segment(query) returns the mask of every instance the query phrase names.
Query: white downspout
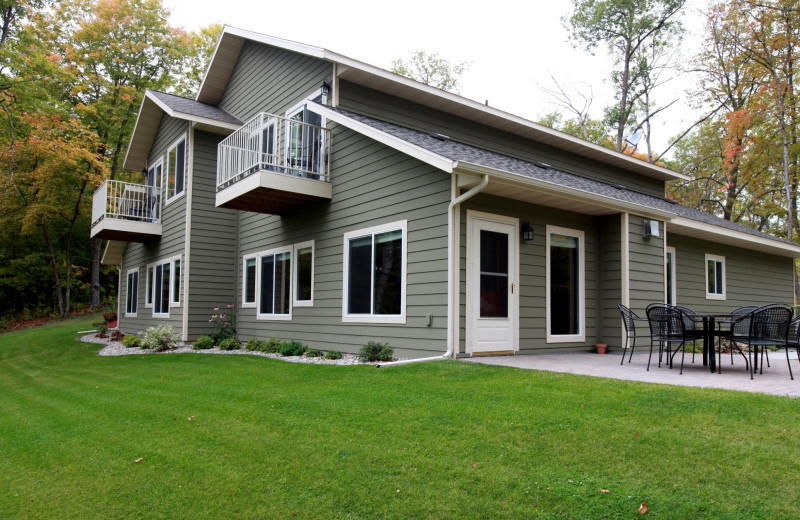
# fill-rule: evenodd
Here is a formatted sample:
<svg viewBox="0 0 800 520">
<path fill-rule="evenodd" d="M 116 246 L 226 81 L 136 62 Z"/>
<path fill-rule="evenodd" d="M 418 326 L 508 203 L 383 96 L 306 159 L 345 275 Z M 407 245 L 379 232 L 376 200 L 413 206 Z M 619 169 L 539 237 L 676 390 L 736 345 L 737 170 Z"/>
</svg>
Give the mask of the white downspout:
<svg viewBox="0 0 800 520">
<path fill-rule="evenodd" d="M 422 362 L 445 360 L 452 358 L 455 350 L 454 337 L 454 329 L 459 320 L 455 318 L 456 307 L 454 302 L 456 290 L 454 278 L 459 266 L 455 244 L 456 233 L 461 231 L 454 229 L 455 213 L 459 208 L 460 204 L 485 189 L 488 184 L 489 178 L 488 174 L 482 174 L 482 178 L 479 184 L 460 196 L 453 198 L 457 192 L 456 183 L 456 173 L 452 175 L 451 192 L 451 201 L 448 207 L 448 286 L 447 317 L 448 321 L 447 330 L 447 349 L 445 353 L 439 356 L 390 362 L 377 364 L 376 368 Z"/>
</svg>

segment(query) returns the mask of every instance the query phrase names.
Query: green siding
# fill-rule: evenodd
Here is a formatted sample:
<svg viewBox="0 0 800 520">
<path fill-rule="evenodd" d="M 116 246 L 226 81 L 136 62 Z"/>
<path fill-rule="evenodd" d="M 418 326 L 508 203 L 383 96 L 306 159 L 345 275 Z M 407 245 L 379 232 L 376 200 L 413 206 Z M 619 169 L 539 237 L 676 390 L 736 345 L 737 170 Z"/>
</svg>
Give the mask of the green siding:
<svg viewBox="0 0 800 520">
<path fill-rule="evenodd" d="M 667 242 L 670 247 L 675 247 L 676 265 L 676 301 L 678 305 L 689 307 L 697 311 L 710 312 L 725 312 L 741 306 L 774 303 L 793 304 L 792 279 L 792 259 L 762 253 L 669 233 Z M 724 256 L 726 273 L 726 300 L 714 300 L 706 299 L 705 284 L 705 254 Z"/>
<path fill-rule="evenodd" d="M 613 346 L 621 346 L 622 327 L 620 315 L 617 305 L 622 302 L 622 270 L 621 247 L 621 215 L 611 215 L 598 219 L 598 242 L 599 260 L 598 264 L 600 284 L 599 311 L 600 320 L 598 338 L 598 342 L 606 343 Z"/>
<path fill-rule="evenodd" d="M 665 264 L 664 223 L 659 221 L 660 237 L 643 238 L 642 234 L 643 226 L 643 217 L 635 215 L 629 215 L 629 284 L 630 308 L 639 315 L 644 317 L 646 308 L 650 303 L 665 302 Z"/>
<path fill-rule="evenodd" d="M 178 333 L 182 333 L 183 306 L 185 302 L 185 294 L 183 280 L 185 272 L 184 256 L 185 240 L 186 194 L 192 181 L 190 168 L 191 162 L 186 160 L 185 192 L 168 203 L 162 203 L 162 236 L 143 243 L 130 243 L 123 256 L 122 267 L 123 280 L 120 288 L 119 301 L 125 302 L 127 298 L 126 275 L 127 271 L 139 267 L 138 309 L 136 317 L 126 317 L 123 310 L 119 323 L 120 330 L 126 333 L 134 333 L 152 326 L 165 324 L 172 325 Z M 145 307 L 146 264 L 170 258 L 182 254 L 180 306 L 170 305 L 169 317 L 153 317 L 151 307 Z M 189 147 L 189 123 L 183 120 L 175 119 L 165 115 L 162 119 L 149 158 L 149 165 L 153 164 L 160 158 L 166 155 L 168 148 L 184 134 L 187 139 L 186 153 L 188 160 Z M 162 197 L 164 197 L 164 186 L 162 186 Z"/>
<path fill-rule="evenodd" d="M 528 220 L 534 228 L 535 236 L 533 241 L 520 242 L 519 248 L 520 262 L 519 295 L 520 314 L 519 347 L 520 353 L 578 350 L 584 350 L 595 344 L 597 273 L 595 257 L 597 244 L 594 217 L 487 195 L 478 194 L 462 204 L 461 219 L 461 272 L 460 276 L 461 304 L 461 342 L 459 352 L 465 352 L 466 324 L 466 242 L 467 210 L 471 210 Z M 585 275 L 586 341 L 582 343 L 546 343 L 546 229 L 548 225 L 584 231 L 585 235 Z"/>
<path fill-rule="evenodd" d="M 665 185 L 663 181 L 624 171 L 599 162 L 590 160 L 549 146 L 417 104 L 396 97 L 345 81 L 339 81 L 339 103 L 342 108 L 404 126 L 427 132 L 440 132 L 462 142 L 529 161 L 542 161 L 560 169 L 586 177 L 610 183 L 621 184 L 633 190 L 661 197 L 665 196 Z"/>
</svg>

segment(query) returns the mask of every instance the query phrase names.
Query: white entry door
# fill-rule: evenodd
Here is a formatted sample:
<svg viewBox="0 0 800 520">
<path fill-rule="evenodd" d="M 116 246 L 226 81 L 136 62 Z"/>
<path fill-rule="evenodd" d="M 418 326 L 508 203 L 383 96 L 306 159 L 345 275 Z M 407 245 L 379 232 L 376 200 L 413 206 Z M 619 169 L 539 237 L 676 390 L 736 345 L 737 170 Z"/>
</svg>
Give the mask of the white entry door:
<svg viewBox="0 0 800 520">
<path fill-rule="evenodd" d="M 470 230 L 468 240 L 470 276 L 468 280 L 467 297 L 469 301 L 468 326 L 468 334 L 471 353 L 515 351 L 518 345 L 518 297 L 519 291 L 518 272 L 517 220 L 499 216 L 478 216 L 473 214 L 468 216 Z"/>
</svg>

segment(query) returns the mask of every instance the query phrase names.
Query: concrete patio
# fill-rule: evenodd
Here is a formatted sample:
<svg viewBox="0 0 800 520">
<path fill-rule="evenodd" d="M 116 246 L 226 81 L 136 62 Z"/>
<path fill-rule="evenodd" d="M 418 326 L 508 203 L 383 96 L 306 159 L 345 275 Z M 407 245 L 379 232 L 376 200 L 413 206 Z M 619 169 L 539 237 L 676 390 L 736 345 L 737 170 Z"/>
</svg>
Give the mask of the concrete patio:
<svg viewBox="0 0 800 520">
<path fill-rule="evenodd" d="M 770 353 L 770 367 L 764 367 L 764 374 L 755 374 L 751 381 L 743 358 L 737 354 L 732 365 L 730 355 L 722 354 L 722 373 L 712 373 L 702 363 L 702 354 L 696 354 L 695 363 L 691 363 L 691 353 L 687 353 L 683 373 L 679 375 L 680 353 L 675 359 L 675 368 L 671 369 L 663 363 L 658 367 L 657 352 L 654 351 L 650 371 L 646 371 L 649 349 L 638 347 L 629 364 L 627 356 L 624 365 L 620 365 L 621 354 L 619 350 L 602 355 L 594 353 L 566 353 L 464 358 L 465 362 L 529 369 L 652 383 L 725 389 L 794 397 L 800 397 L 800 365 L 794 352 L 790 353 L 795 380 L 790 380 L 785 351 Z"/>
</svg>

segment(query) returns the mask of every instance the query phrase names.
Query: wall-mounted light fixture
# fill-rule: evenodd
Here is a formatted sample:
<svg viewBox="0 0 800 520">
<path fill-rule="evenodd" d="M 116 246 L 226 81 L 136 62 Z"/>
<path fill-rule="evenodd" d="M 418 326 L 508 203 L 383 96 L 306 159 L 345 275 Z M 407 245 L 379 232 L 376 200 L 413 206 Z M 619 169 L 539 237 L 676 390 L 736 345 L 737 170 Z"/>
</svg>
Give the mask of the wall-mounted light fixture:
<svg viewBox="0 0 800 520">
<path fill-rule="evenodd" d="M 323 81 L 321 88 L 322 95 L 326 97 L 330 95 L 331 90 L 331 86 L 327 81 Z"/>
<path fill-rule="evenodd" d="M 535 235 L 533 226 L 527 221 L 522 221 L 520 228 L 520 233 L 522 241 L 529 241 L 533 240 Z"/>
<path fill-rule="evenodd" d="M 643 229 L 642 234 L 643 238 L 660 237 L 659 226 L 659 222 L 655 220 L 645 219 L 643 221 Z"/>
</svg>

